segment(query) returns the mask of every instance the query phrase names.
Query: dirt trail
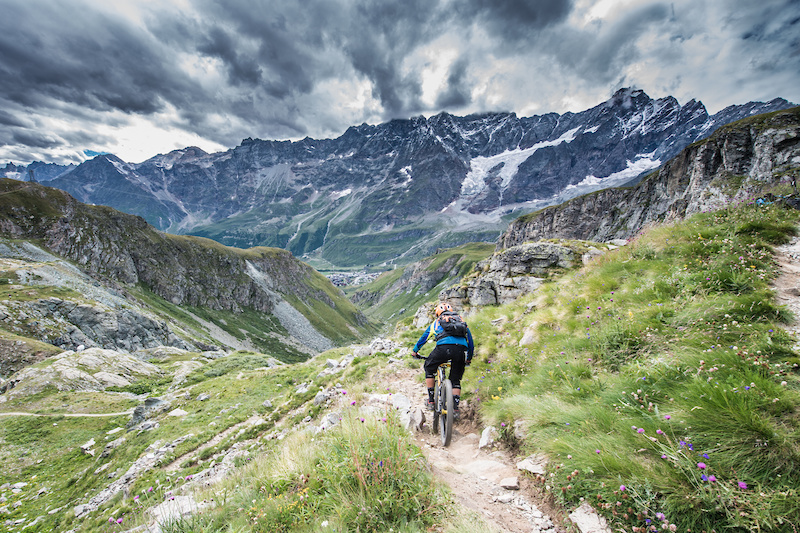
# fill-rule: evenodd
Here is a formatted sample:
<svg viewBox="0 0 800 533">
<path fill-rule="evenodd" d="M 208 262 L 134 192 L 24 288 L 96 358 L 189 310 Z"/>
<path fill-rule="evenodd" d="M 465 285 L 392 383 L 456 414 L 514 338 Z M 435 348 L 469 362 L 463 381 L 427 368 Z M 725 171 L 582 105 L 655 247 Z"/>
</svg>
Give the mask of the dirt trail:
<svg viewBox="0 0 800 533">
<path fill-rule="evenodd" d="M 793 238 L 789 244 L 776 247 L 776 253 L 775 258 L 780 268 L 781 273 L 773 285 L 776 293 L 778 303 L 786 306 L 794 315 L 794 320 L 786 328 L 795 338 L 800 338 L 800 238 Z M 800 346 L 795 346 L 796 351 Z"/>
<path fill-rule="evenodd" d="M 414 435 L 416 441 L 427 457 L 435 475 L 449 485 L 457 501 L 481 515 L 488 524 L 500 533 L 560 533 L 567 530 L 560 525 L 558 513 L 538 496 L 531 481 L 514 465 L 524 457 L 514 459 L 506 452 L 496 447 L 479 448 L 480 437 L 479 430 L 471 419 L 474 414 L 468 405 L 463 405 L 464 420 L 456 423 L 450 447 L 442 447 L 440 436 L 430 434 L 430 415 L 426 415 L 425 430 Z M 403 367 L 392 371 L 384 378 L 390 385 L 390 391 L 406 395 L 414 405 L 422 406 L 427 399 L 424 388 L 419 379 L 422 371 Z M 504 489 L 499 483 L 509 478 L 518 478 L 519 490 Z M 468 370 L 465 376 L 466 383 L 471 377 Z"/>
</svg>

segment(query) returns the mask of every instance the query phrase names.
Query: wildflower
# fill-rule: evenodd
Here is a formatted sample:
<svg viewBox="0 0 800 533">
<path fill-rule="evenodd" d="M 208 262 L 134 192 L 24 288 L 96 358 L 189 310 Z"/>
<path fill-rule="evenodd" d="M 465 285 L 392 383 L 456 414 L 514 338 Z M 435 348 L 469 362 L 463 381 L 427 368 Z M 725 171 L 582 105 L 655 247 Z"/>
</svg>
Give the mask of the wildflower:
<svg viewBox="0 0 800 533">
<path fill-rule="evenodd" d="M 186 476 L 185 480 L 187 481 L 191 480 L 193 476 L 191 475 L 187 475 L 189 476 Z"/>
<path fill-rule="evenodd" d="M 658 429 L 657 428 L 656 433 L 660 435 L 664 434 L 664 432 L 660 429 Z"/>
<path fill-rule="evenodd" d="M 645 432 L 645 429 L 643 428 L 639 428 L 637 431 L 637 433 L 641 434 Z"/>
<path fill-rule="evenodd" d="M 707 453 L 703 453 L 702 456 L 703 457 L 706 459 L 710 458 L 709 457 Z"/>
<path fill-rule="evenodd" d="M 661 458 L 664 459 L 668 458 L 667 457 L 667 455 L 666 454 L 662 454 Z"/>
<path fill-rule="evenodd" d="M 738 487 L 743 490 L 746 490 L 748 487 L 746 483 L 741 481 L 738 482 Z"/>
<path fill-rule="evenodd" d="M 123 518 L 118 518 L 116 521 L 117 524 L 122 524 L 123 520 Z"/>
<path fill-rule="evenodd" d="M 670 420 L 671 418 L 671 416 L 670 415 L 666 415 L 663 417 L 667 420 Z"/>
<path fill-rule="evenodd" d="M 699 462 L 698 464 L 697 462 L 697 467 L 702 470 L 706 469 L 707 465 L 705 463 L 701 462 Z"/>
<path fill-rule="evenodd" d="M 505 427 L 506 425 L 503 421 L 501 424 L 501 427 Z"/>
<path fill-rule="evenodd" d="M 351 400 L 351 405 L 355 405 L 356 403 L 356 402 L 354 399 L 352 402 Z"/>
<path fill-rule="evenodd" d="M 342 390 L 341 392 L 344 396 L 345 394 L 346 396 L 347 392 L 346 390 Z"/>
<path fill-rule="evenodd" d="M 701 478 L 703 481 L 707 481 L 708 479 L 708 478 L 704 473 L 702 476 L 701 474 Z"/>
<path fill-rule="evenodd" d="M 113 518 L 114 517 L 109 517 L 109 523 L 113 523 L 115 522 Z"/>
<path fill-rule="evenodd" d="M 624 492 L 626 490 L 626 486 L 625 485 L 621 485 L 619 490 Z"/>
<path fill-rule="evenodd" d="M 658 521 L 664 521 L 665 519 L 665 515 L 662 513 L 660 512 L 656 514 L 656 519 L 660 520 Z"/>
<path fill-rule="evenodd" d="M 596 454 L 600 454 L 601 452 L 601 450 L 600 449 L 596 449 L 595 452 Z"/>
<path fill-rule="evenodd" d="M 147 490 L 148 493 L 153 491 L 153 487 L 151 485 Z"/>
<path fill-rule="evenodd" d="M 716 477 L 713 475 L 712 475 L 708 477 L 708 481 L 712 482 L 712 483 L 717 481 Z"/>
</svg>

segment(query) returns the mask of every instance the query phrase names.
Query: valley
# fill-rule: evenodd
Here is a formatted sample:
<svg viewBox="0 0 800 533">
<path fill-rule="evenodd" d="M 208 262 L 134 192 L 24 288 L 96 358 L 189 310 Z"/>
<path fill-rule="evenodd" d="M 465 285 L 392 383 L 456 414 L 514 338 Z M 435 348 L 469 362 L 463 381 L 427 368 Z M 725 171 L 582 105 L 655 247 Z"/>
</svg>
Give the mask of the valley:
<svg viewBox="0 0 800 533">
<path fill-rule="evenodd" d="M 792 180 L 800 167 L 800 116 L 796 108 L 759 115 L 725 126 L 709 138 L 686 147 L 657 170 L 626 187 L 593 192 L 514 220 L 496 243 L 477 241 L 432 250 L 359 286 L 339 288 L 287 250 L 267 247 L 233 248 L 202 237 L 163 233 L 139 216 L 81 202 L 56 188 L 10 179 L 0 179 L 0 466 L 0 522 L 10 531 L 323 531 L 584 531 L 570 516 L 582 509 L 609 530 L 788 531 L 800 526 L 797 415 L 800 405 L 794 280 L 780 276 L 795 270 L 799 218 Z M 465 378 L 463 415 L 453 449 L 445 450 L 427 436 L 421 370 L 408 351 L 429 321 L 432 301 L 448 299 L 463 312 L 477 341 L 476 357 Z M 342 234 L 342 253 L 383 260 L 382 244 L 343 245 L 356 234 Z M 496 475 L 516 477 L 519 488 Z M 335 201 L 352 202 L 353 191 Z M 287 228 L 298 239 L 296 223 Z"/>
</svg>

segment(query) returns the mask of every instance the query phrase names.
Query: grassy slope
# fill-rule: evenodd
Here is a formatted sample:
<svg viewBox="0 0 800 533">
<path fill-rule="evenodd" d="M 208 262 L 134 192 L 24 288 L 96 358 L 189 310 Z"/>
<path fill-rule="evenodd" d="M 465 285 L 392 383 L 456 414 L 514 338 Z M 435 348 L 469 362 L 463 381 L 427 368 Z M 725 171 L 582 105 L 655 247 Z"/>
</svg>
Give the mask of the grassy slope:
<svg viewBox="0 0 800 533">
<path fill-rule="evenodd" d="M 496 423 L 504 440 L 526 452 L 546 452 L 551 458 L 549 477 L 541 478 L 542 488 L 570 509 L 585 498 L 624 531 L 643 531 L 652 525 L 675 524 L 678 531 L 730 530 L 792 531 L 785 521 L 800 526 L 800 383 L 795 342 L 781 327 L 790 317 L 776 304 L 769 283 L 776 276 L 771 246 L 784 242 L 795 230 L 799 214 L 776 207 L 745 206 L 698 216 L 685 223 L 652 230 L 625 247 L 539 291 L 534 313 L 524 314 L 527 301 L 483 311 L 470 320 L 480 353 L 469 375 L 466 397 L 481 404 L 486 420 Z M 526 436 L 520 441 L 513 436 L 515 422 Z M 519 346 L 526 331 L 535 338 L 530 344 Z M 491 325 L 492 319 L 506 317 L 499 329 Z"/>
<path fill-rule="evenodd" d="M 489 243 L 472 243 L 453 248 L 447 249 L 422 260 L 430 263 L 425 270 L 431 272 L 436 270 L 453 257 L 457 257 L 457 263 L 451 270 L 452 274 L 447 275 L 434 287 L 423 293 L 418 292 L 416 288 L 394 295 L 380 303 L 364 309 L 364 313 L 371 317 L 381 321 L 396 320 L 412 316 L 421 304 L 437 297 L 440 291 L 472 271 L 476 263 L 490 256 L 494 251 L 496 245 Z M 359 287 L 355 290 L 380 294 L 384 294 L 411 266 L 405 266 L 385 273 L 371 283 Z"/>
</svg>

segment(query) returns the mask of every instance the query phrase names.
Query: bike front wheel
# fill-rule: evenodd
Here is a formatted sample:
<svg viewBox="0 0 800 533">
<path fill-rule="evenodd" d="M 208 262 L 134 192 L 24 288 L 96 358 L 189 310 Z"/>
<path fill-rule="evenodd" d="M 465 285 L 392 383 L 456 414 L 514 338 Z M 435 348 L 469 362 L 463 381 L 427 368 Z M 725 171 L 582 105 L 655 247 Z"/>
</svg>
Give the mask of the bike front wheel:
<svg viewBox="0 0 800 533">
<path fill-rule="evenodd" d="M 449 446 L 452 438 L 452 434 L 455 415 L 454 407 L 453 388 L 450 380 L 446 379 L 443 384 L 443 389 L 440 400 L 441 420 L 439 421 L 442 443 L 445 447 Z"/>
<path fill-rule="evenodd" d="M 441 386 L 437 384 L 434 390 L 434 410 L 432 414 L 433 419 L 432 424 L 431 431 L 433 435 L 439 433 L 440 421 L 441 403 L 441 399 L 442 395 Z"/>
</svg>

